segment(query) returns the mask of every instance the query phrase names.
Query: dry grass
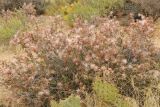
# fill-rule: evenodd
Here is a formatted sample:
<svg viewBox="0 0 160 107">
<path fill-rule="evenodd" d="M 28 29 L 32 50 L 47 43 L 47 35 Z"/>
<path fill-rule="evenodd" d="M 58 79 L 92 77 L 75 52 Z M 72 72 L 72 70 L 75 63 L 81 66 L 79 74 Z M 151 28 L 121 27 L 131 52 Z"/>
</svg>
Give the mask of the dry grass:
<svg viewBox="0 0 160 107">
<path fill-rule="evenodd" d="M 156 47 L 160 48 L 160 37 L 155 37 L 154 40 Z"/>
<path fill-rule="evenodd" d="M 153 39 L 155 44 L 159 49 L 160 47 L 160 18 L 159 18 L 156 23 L 155 26 L 156 27 L 156 31 L 155 31 Z"/>
<path fill-rule="evenodd" d="M 16 54 L 12 51 L 8 49 L 8 46 L 1 45 L 0 48 L 0 61 L 11 61 L 12 59 L 15 55 Z M 3 104 L 7 105 L 10 103 L 5 99 L 9 99 L 6 97 L 10 96 L 11 93 L 7 91 L 5 87 L 1 85 L 0 88 L 0 106 Z M 2 78 L 0 74 L 1 79 L 0 77 L 0 82 Z"/>
<path fill-rule="evenodd" d="M 20 47 L 9 46 L 8 41 L 8 40 L 2 43 L 0 43 L 0 61 L 12 61 L 13 58 L 18 54 L 19 54 L 23 53 L 23 49 Z M 29 29 L 29 31 L 33 29 L 36 30 L 38 25 L 40 27 L 38 28 L 45 27 L 46 27 L 51 24 L 52 17 L 46 16 L 34 17 L 33 15 L 32 19 L 33 17 L 32 21 L 28 21 L 25 28 L 20 32 L 17 33 L 20 33 L 24 31 L 28 31 Z M 12 93 L 7 90 L 6 89 L 5 87 L 1 85 L 0 88 L 0 107 L 3 105 L 5 105 L 5 107 L 26 107 L 23 105 L 21 105 L 15 102 L 12 102 L 12 99 L 8 98 L 13 95 L 12 94 Z M 0 82 L 2 78 L 2 77 L 0 74 Z M 16 36 L 16 35 L 17 34 L 13 35 Z M 46 20 L 47 19 L 49 20 Z"/>
</svg>

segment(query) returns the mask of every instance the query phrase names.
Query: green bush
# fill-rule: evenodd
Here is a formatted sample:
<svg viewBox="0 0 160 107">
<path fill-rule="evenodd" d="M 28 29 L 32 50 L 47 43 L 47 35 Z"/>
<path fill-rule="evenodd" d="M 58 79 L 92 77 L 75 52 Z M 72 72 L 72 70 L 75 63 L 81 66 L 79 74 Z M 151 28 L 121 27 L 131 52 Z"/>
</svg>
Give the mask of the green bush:
<svg viewBox="0 0 160 107">
<path fill-rule="evenodd" d="M 107 102 L 109 104 L 113 105 L 115 107 L 130 107 L 129 104 L 129 102 L 125 101 L 125 100 L 121 94 L 120 96 L 118 89 L 113 85 L 108 83 L 104 83 L 101 81 L 97 81 L 93 84 L 93 88 L 98 98 L 99 98 L 103 101 Z"/>
<path fill-rule="evenodd" d="M 6 40 L 8 39 L 15 34 L 18 30 L 19 29 L 23 26 L 23 23 L 25 19 L 24 15 L 19 11 L 13 13 L 12 12 L 8 12 L 7 14 L 7 12 L 1 16 L 0 17 L 0 40 Z"/>
<path fill-rule="evenodd" d="M 70 96 L 66 99 L 65 100 L 61 100 L 60 103 L 55 102 L 57 101 L 52 100 L 51 103 L 51 107 L 81 107 L 80 103 L 80 99 L 77 95 L 77 97 L 72 95 Z"/>
<path fill-rule="evenodd" d="M 78 0 L 50 0 L 50 3 L 49 1 L 47 6 L 46 4 L 45 13 L 45 14 L 50 15 L 54 15 L 58 13 L 60 13 L 61 8 L 69 5 L 75 2 L 76 1 Z"/>
<path fill-rule="evenodd" d="M 102 15 L 109 12 L 110 10 L 118 8 L 122 6 L 123 6 L 123 0 L 81 0 L 81 2 L 80 3 L 76 5 L 75 12 L 73 12 L 77 15 L 79 15 L 85 18 L 90 18 L 92 16 Z"/>
<path fill-rule="evenodd" d="M 57 13 L 62 15 L 63 17 L 64 15 L 64 19 L 70 22 L 71 21 L 72 21 L 77 17 L 81 17 L 85 19 L 89 19 L 94 16 L 107 14 L 110 10 L 119 8 L 123 6 L 124 2 L 124 0 L 60 0 L 62 1 L 56 0 L 51 0 L 51 2 L 46 9 L 46 14 L 51 15 L 55 14 Z"/>
</svg>

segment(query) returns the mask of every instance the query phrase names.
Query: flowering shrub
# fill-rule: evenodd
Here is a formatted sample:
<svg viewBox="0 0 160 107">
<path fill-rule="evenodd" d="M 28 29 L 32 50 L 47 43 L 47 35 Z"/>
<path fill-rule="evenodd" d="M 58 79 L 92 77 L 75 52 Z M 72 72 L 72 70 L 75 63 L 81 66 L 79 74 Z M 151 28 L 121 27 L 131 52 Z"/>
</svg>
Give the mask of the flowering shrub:
<svg viewBox="0 0 160 107">
<path fill-rule="evenodd" d="M 55 100 L 62 99 L 72 94 L 77 94 L 84 98 L 86 92 L 92 92 L 92 83 L 96 77 L 100 77 L 103 81 L 107 81 L 115 84 L 119 89 L 121 94 L 128 96 L 134 97 L 135 92 L 136 94 L 135 88 L 141 89 L 149 86 L 152 80 L 149 81 L 147 73 L 148 73 L 152 70 L 159 70 L 160 68 L 159 64 L 160 60 L 158 58 L 160 53 L 159 49 L 155 48 L 150 39 L 154 30 L 153 28 L 152 21 L 148 20 L 148 19 L 140 21 L 136 23 L 132 23 L 127 27 L 121 27 L 118 21 L 105 18 L 96 18 L 89 23 L 79 19 L 77 19 L 75 23 L 73 28 L 69 28 L 62 19 L 62 18 L 58 16 L 52 18 L 52 26 L 37 27 L 31 31 L 24 32 L 19 35 L 12 40 L 12 43 L 15 45 L 20 44 L 24 48 L 25 52 L 21 55 L 16 57 L 16 59 L 11 62 L 3 62 L 1 65 L 0 70 L 3 75 L 3 80 L 4 84 L 7 88 L 13 92 L 13 98 L 22 103 L 22 102 L 29 105 L 35 105 L 38 107 L 44 104 L 49 100 L 52 95 Z"/>
<path fill-rule="evenodd" d="M 158 61 L 159 53 L 159 49 L 155 48 L 150 39 L 153 31 L 153 27 L 152 23 L 148 20 L 144 20 L 137 23 L 133 23 L 127 28 L 123 28 L 117 24 L 118 22 L 111 20 L 105 19 L 96 21 L 94 25 L 90 25 L 86 28 L 87 24 L 82 25 L 79 29 L 75 27 L 75 32 L 79 33 L 80 36 L 72 40 L 72 42 L 70 46 L 65 54 L 64 58 L 69 56 L 78 67 L 80 73 L 84 71 L 83 75 L 91 75 L 94 77 L 99 75 L 105 80 L 111 78 L 115 81 L 117 85 L 120 89 L 121 93 L 127 96 L 134 96 L 135 92 L 134 93 L 134 88 L 140 89 L 149 86 L 151 81 L 146 74 L 152 70 L 159 70 L 159 59 Z M 144 81 L 144 83 L 141 84 L 141 81 Z"/>
</svg>

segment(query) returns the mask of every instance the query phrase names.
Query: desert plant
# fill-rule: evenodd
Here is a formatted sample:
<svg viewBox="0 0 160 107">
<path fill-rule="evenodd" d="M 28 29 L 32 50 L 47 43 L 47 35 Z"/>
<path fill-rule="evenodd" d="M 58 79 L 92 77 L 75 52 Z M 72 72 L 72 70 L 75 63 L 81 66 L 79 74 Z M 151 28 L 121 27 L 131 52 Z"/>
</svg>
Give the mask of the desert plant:
<svg viewBox="0 0 160 107">
<path fill-rule="evenodd" d="M 71 97 L 70 95 L 67 99 L 63 100 L 61 100 L 58 104 L 57 102 L 53 100 L 52 102 L 51 100 L 51 107 L 81 107 L 80 102 L 80 97 L 71 95 Z"/>
<path fill-rule="evenodd" d="M 113 106 L 120 107 L 130 107 L 129 105 L 129 101 L 128 103 L 123 97 L 123 96 L 120 95 L 118 89 L 114 86 L 113 85 L 108 83 L 104 83 L 100 81 L 96 81 L 93 85 L 93 88 L 97 96 L 103 100 L 101 101 L 104 101 Z"/>
<path fill-rule="evenodd" d="M 18 30 L 24 26 L 24 22 L 26 18 L 24 14 L 20 11 L 15 12 L 7 11 L 8 12 L 3 12 L 3 13 L 0 17 L 0 39 L 1 41 L 6 40 L 13 36 Z"/>
<path fill-rule="evenodd" d="M 46 14 L 52 15 L 53 14 L 57 14 L 55 13 L 61 14 L 64 18 L 66 20 L 73 23 L 73 21 L 74 21 L 76 17 L 81 17 L 85 19 L 91 19 L 89 18 L 94 17 L 98 15 L 101 16 L 109 13 L 110 9 L 111 10 L 117 9 L 123 6 L 124 1 L 122 0 L 111 0 L 113 1 L 107 0 L 60 0 L 62 1 L 56 0 L 51 0 L 50 6 L 49 4 L 48 7 L 46 10 Z"/>
<path fill-rule="evenodd" d="M 152 70 L 159 70 L 159 59 L 158 59 L 160 51 L 152 44 L 151 37 L 154 30 L 152 20 L 145 19 L 136 23 L 135 22 L 131 23 L 128 27 L 121 27 L 118 21 L 106 18 L 102 18 L 98 17 L 89 22 L 77 18 L 73 28 L 69 28 L 67 24 L 63 21 L 62 17 L 59 16 L 51 18 L 52 24 L 47 26 L 39 27 L 38 25 L 34 30 L 21 33 L 12 40 L 12 43 L 21 45 L 24 48 L 25 52 L 10 63 L 3 62 L 1 65 L 1 70 L 4 78 L 3 80 L 4 84 L 8 89 L 12 91 L 14 95 L 14 99 L 29 105 L 30 104 L 40 106 L 44 104 L 49 100 L 50 96 L 52 96 L 54 100 L 58 101 L 71 95 L 72 94 L 78 94 L 81 98 L 85 98 L 86 93 L 90 93 L 93 91 L 92 84 L 96 77 L 98 77 L 105 81 L 114 83 L 118 89 L 120 94 L 124 96 L 128 96 L 134 98 L 138 101 L 142 98 L 140 102 L 144 102 L 144 93 L 138 93 L 137 90 L 142 90 L 152 84 L 152 80 L 148 80 L 149 76 L 147 74 Z M 115 88 L 109 85 L 110 88 L 115 90 Z M 119 104 L 118 101 L 113 104 Z M 136 98 L 137 92 L 139 96 Z M 113 95 L 112 101 L 115 97 Z M 116 93 L 118 91 L 113 91 Z"/>
<path fill-rule="evenodd" d="M 76 2 L 78 0 L 50 0 L 50 1 L 46 7 L 45 12 L 45 14 L 50 15 L 54 15 L 58 13 L 60 13 L 61 8 L 67 6 L 68 6 Z"/>
</svg>

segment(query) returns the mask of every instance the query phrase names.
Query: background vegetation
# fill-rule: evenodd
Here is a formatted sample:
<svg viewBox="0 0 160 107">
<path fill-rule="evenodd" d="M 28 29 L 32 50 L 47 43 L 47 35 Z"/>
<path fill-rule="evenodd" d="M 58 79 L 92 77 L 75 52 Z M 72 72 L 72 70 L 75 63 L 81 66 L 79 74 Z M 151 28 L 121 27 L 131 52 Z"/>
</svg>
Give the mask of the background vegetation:
<svg viewBox="0 0 160 107">
<path fill-rule="evenodd" d="M 0 84 L 3 88 L 0 88 L 0 106 L 9 107 L 160 107 L 160 52 L 159 45 L 155 44 L 155 36 L 159 38 L 159 21 L 154 19 L 158 17 L 157 9 L 154 9 L 157 5 L 149 10 L 144 7 L 150 3 L 143 1 L 143 2 L 119 0 L 51 0 L 44 3 L 40 3 L 43 11 L 40 16 L 38 5 L 33 3 L 35 6 L 31 4 L 22 5 L 24 1 L 20 1 L 20 6 L 14 6 L 20 9 L 10 9 L 13 11 L 2 11 L 0 18 L 0 39 L 7 42 L 9 48 L 7 50 L 14 49 L 14 56 L 9 60 L 4 60 L 0 59 Z M 142 16 L 142 20 L 135 21 L 130 13 L 137 13 L 145 14 L 149 17 Z M 128 24 L 122 27 L 120 18 L 124 18 Z M 1 53 L 6 52 L 4 49 Z M 137 7 L 142 6 L 141 9 Z"/>
</svg>

